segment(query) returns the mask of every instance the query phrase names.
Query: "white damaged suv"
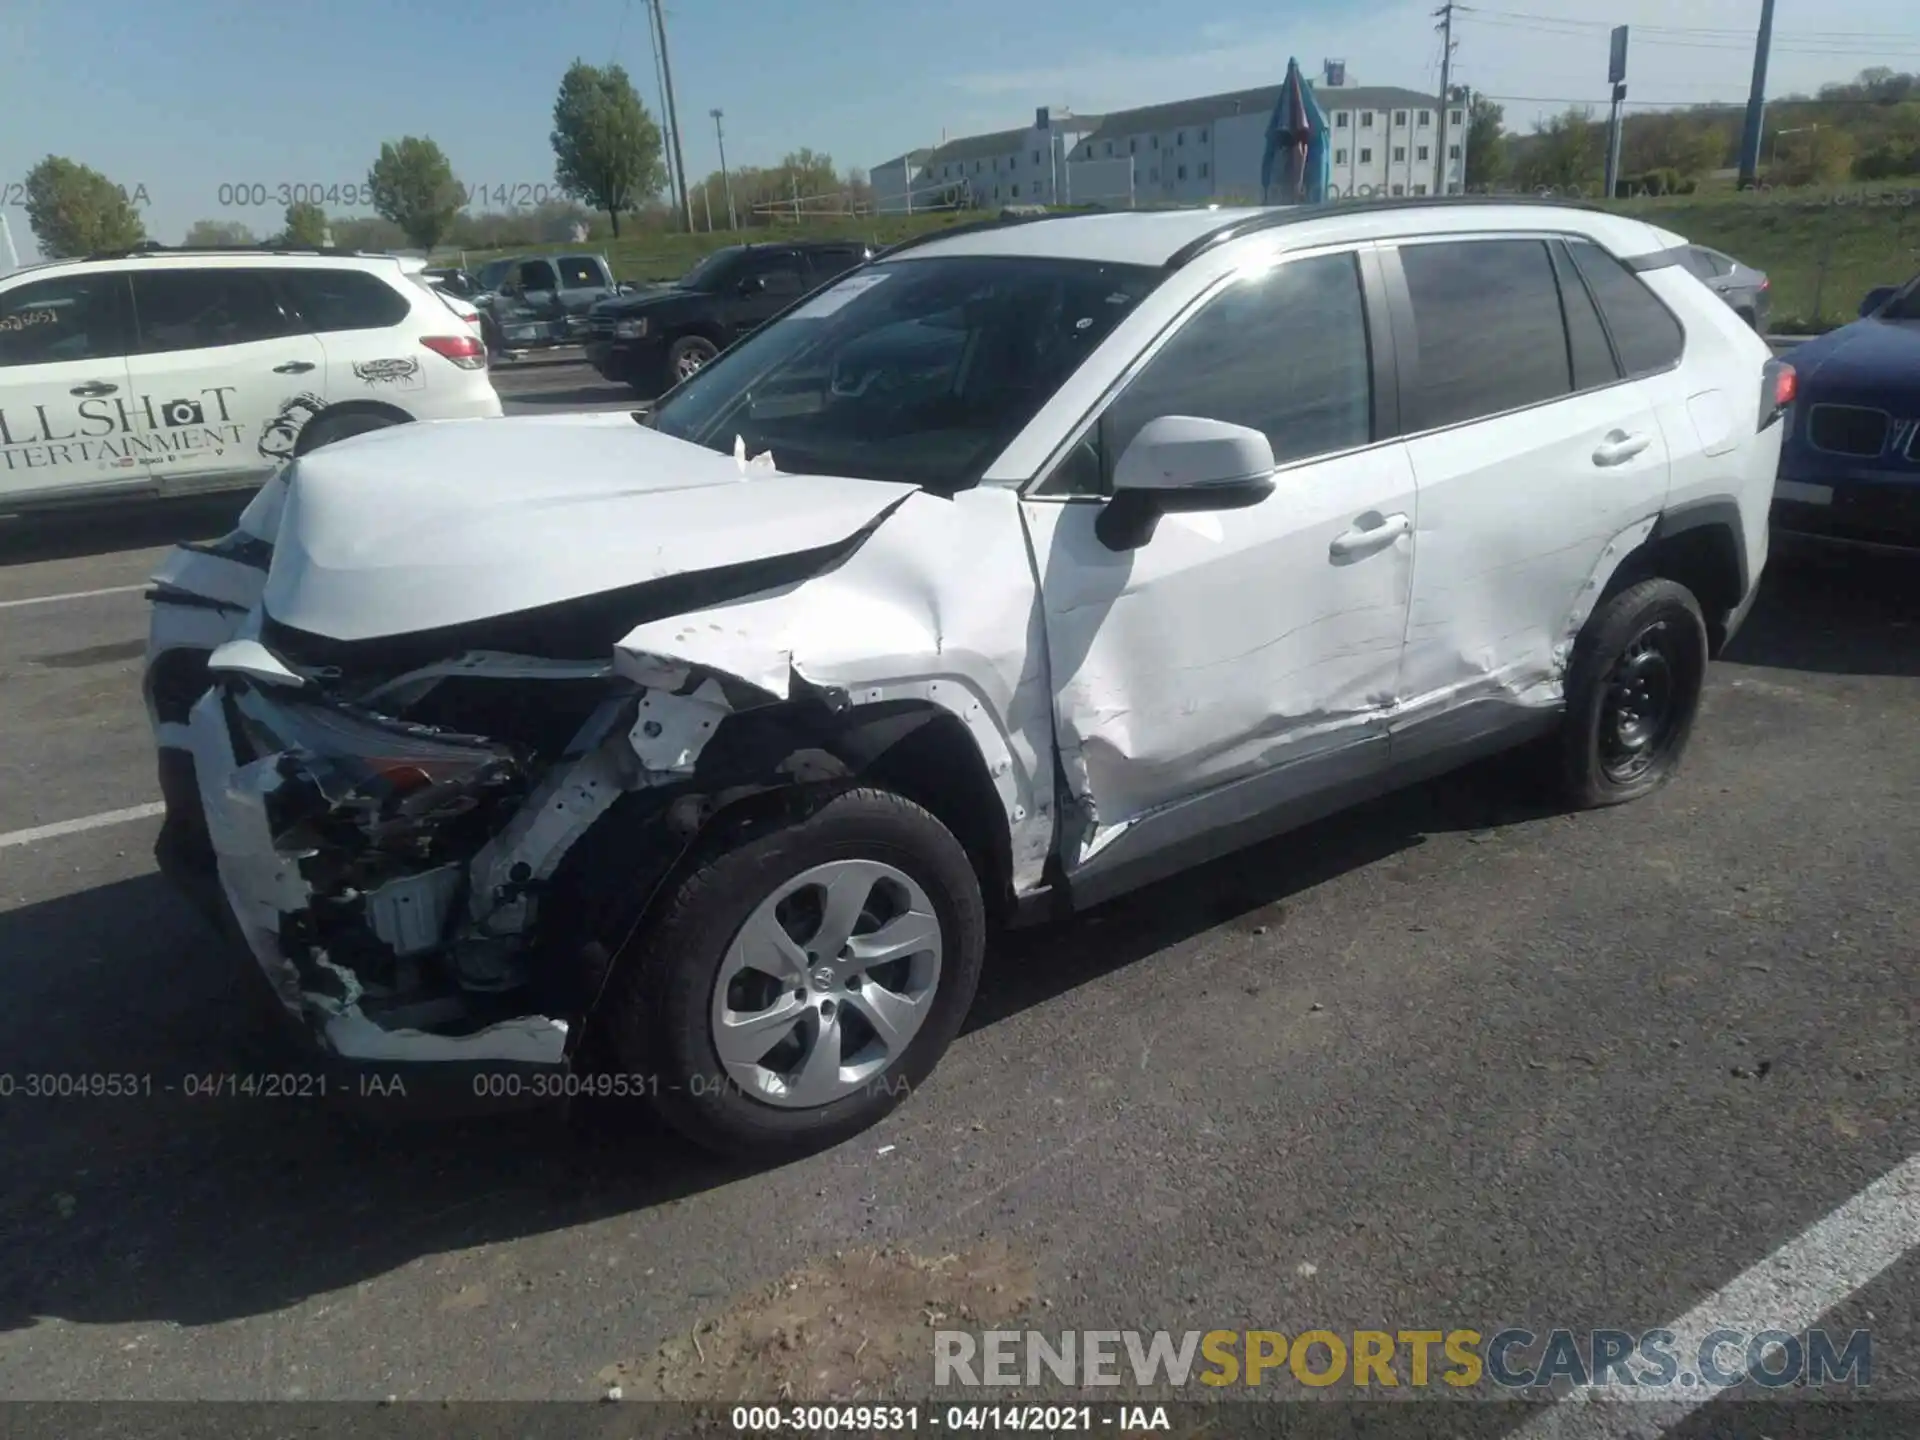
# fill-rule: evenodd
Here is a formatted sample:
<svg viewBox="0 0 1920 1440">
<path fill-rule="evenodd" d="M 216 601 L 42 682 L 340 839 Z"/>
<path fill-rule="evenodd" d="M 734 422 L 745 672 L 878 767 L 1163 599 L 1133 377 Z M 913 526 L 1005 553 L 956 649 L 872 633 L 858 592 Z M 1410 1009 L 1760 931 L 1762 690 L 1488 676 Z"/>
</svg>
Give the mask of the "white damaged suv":
<svg viewBox="0 0 1920 1440">
<path fill-rule="evenodd" d="M 652 414 L 434 423 L 362 435 L 296 461 L 223 545 L 178 558 L 156 594 L 148 686 L 168 807 L 163 866 L 214 903 L 319 1048 L 345 1060 L 554 1067 L 618 1078 L 702 1144 L 763 1157 L 821 1146 L 867 1127 L 930 1074 L 969 1010 L 992 928 L 1074 910 L 1364 798 L 1527 740 L 1556 745 L 1570 802 L 1591 807 L 1643 796 L 1671 776 L 1694 723 L 1706 665 L 1743 619 L 1760 578 L 1790 370 L 1684 266 L 1682 238 L 1606 212 L 1532 204 L 1419 201 L 1298 209 L 1108 214 L 990 223 L 900 247 L 807 298 L 672 391 Z"/>
</svg>

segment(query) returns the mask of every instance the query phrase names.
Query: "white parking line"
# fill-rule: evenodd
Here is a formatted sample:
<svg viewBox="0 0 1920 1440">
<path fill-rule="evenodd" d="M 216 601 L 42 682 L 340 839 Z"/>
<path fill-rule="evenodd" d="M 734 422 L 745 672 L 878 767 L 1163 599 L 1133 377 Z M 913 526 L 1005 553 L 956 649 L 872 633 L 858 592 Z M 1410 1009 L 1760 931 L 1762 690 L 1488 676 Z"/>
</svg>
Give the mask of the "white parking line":
<svg viewBox="0 0 1920 1440">
<path fill-rule="evenodd" d="M 1751 1336 L 1770 1329 L 1801 1335 L 1819 1319 L 1920 1245 L 1920 1155 L 1914 1155 L 1667 1327 L 1675 1337 L 1669 1352 L 1676 1357 L 1697 1356 L 1715 1330 L 1737 1330 Z M 1699 1376 L 1700 1384 L 1684 1391 L 1587 1386 L 1576 1389 L 1512 1435 L 1510 1440 L 1651 1440 L 1727 1389 Z M 1727 1371 L 1739 1368 L 1729 1349 L 1721 1354 Z"/>
<path fill-rule="evenodd" d="M 0 848 L 7 848 L 144 819 L 163 814 L 166 806 L 158 801 L 137 806 L 0 834 Z"/>
<path fill-rule="evenodd" d="M 110 587 L 85 591 L 7 600 L 0 600 L 0 609 L 6 609 L 144 591 L 150 587 L 147 583 Z"/>
</svg>

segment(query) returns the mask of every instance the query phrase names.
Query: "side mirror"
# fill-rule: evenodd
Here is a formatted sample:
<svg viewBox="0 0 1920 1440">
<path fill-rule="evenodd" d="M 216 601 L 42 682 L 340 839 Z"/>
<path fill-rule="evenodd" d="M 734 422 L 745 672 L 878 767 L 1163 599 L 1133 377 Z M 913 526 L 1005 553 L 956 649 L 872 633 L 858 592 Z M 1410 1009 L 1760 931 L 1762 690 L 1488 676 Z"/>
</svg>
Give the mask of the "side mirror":
<svg viewBox="0 0 1920 1440">
<path fill-rule="evenodd" d="M 1900 287 L 1892 286 L 1881 286 L 1871 290 L 1863 300 L 1858 313 L 1863 318 L 1877 312 L 1896 291 Z"/>
<path fill-rule="evenodd" d="M 1273 492 L 1276 463 L 1268 437 L 1258 430 L 1206 418 L 1174 415 L 1158 417 L 1144 425 L 1122 454 L 1114 471 L 1114 494 L 1096 519 L 1096 536 L 1112 550 L 1133 550 L 1150 540 L 1161 514 L 1239 509 L 1258 504 Z"/>
<path fill-rule="evenodd" d="M 743 295 L 754 295 L 763 292 L 766 287 L 766 280 L 764 276 L 752 276 L 744 279 L 739 283 L 739 292 Z"/>
</svg>

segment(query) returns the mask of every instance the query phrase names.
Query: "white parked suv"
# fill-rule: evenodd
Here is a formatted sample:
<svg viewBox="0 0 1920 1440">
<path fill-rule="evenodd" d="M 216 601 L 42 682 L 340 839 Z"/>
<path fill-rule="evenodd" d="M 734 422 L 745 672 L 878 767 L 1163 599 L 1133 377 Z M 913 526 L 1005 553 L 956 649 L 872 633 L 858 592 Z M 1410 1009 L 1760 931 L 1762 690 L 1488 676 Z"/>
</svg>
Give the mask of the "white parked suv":
<svg viewBox="0 0 1920 1440">
<path fill-rule="evenodd" d="M 302 458 L 260 498 L 226 552 L 178 569 L 155 615 L 154 707 L 168 810 L 162 864 L 207 896 L 321 1050 L 350 1061 L 573 1067 L 591 1092 L 645 1098 L 701 1143 L 765 1157 L 825 1144 L 869 1125 L 929 1075 L 968 1012 L 992 927 L 1066 913 L 1469 758 L 1539 739 L 1577 807 L 1642 797 L 1672 776 L 1695 720 L 1706 665 L 1743 619 L 1760 578 L 1790 370 L 1682 264 L 1682 238 L 1607 212 L 1531 204 L 1424 201 L 1298 209 L 1110 214 L 987 224 L 900 247 L 814 293 L 674 389 L 650 416 L 603 415 L 397 429 Z"/>
<path fill-rule="evenodd" d="M 422 274 L 425 261 L 351 252 L 242 249 L 203 251 L 152 248 L 38 265 L 0 279 L 0 511 L 257 485 L 291 457 L 348 436 L 408 420 L 500 416 L 473 307 L 441 295 Z"/>
</svg>

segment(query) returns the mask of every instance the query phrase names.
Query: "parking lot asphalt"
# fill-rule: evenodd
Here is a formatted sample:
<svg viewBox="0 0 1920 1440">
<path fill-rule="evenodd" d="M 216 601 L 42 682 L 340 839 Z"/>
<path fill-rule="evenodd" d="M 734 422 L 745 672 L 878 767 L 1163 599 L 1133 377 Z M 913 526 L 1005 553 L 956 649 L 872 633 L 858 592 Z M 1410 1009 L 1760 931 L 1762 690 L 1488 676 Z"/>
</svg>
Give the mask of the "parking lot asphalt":
<svg viewBox="0 0 1920 1440">
<path fill-rule="evenodd" d="M 1058 1329 L 1649 1329 L 1686 1315 L 1920 1151 L 1915 1034 L 1920 1015 L 1920 583 L 1912 563 L 1774 564 L 1749 625 L 1713 676 L 1684 773 L 1649 801 L 1569 816 L 1544 804 L 1523 765 L 1500 760 L 1364 808 L 995 950 L 974 1018 L 929 1084 L 882 1127 L 828 1154 L 762 1173 L 716 1163 L 629 1115 L 447 1114 L 411 1096 L 361 1096 L 353 1107 L 221 1092 L 214 1077 L 293 1072 L 231 956 L 153 872 L 151 817 L 22 841 L 20 833 L 151 803 L 158 795 L 136 681 L 146 616 L 139 586 L 170 542 L 222 533 L 239 507 L 232 501 L 0 532 L 0 1077 L 0 1395 L 15 1398 L 591 1399 L 613 1384 L 699 1390 L 688 1340 L 841 1252 L 857 1260 L 835 1342 L 928 1376 L 941 1282 L 917 1264 L 956 1255 L 1006 1278 L 973 1301 Z M 1880 1276 L 1800 1300 L 1829 1324 L 1872 1331 L 1874 1392 L 1920 1401 L 1920 1256 L 1898 1233 L 1920 1210 L 1918 1185 Z M 24 1077 L 142 1076 L 133 1094 L 36 1099 Z"/>
</svg>

